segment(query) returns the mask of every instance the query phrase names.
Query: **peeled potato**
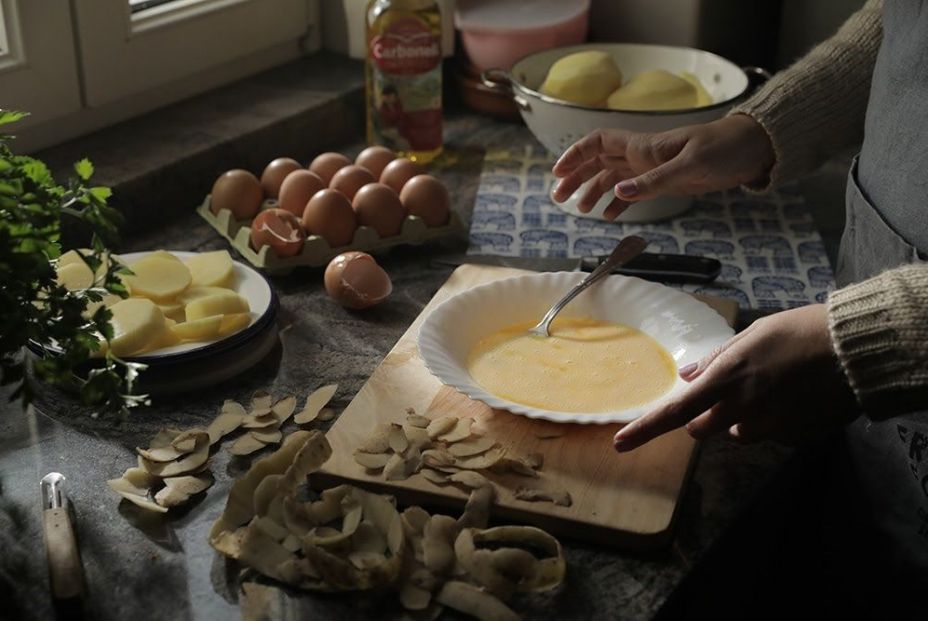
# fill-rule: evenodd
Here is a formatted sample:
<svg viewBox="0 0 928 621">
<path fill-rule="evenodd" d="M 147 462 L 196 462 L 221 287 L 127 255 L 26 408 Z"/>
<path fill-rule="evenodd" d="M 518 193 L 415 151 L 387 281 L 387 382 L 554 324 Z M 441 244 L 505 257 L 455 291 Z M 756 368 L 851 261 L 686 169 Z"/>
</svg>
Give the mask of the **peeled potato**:
<svg viewBox="0 0 928 621">
<path fill-rule="evenodd" d="M 648 111 L 682 109 L 696 107 L 698 96 L 696 88 L 687 80 L 664 70 L 651 70 L 637 74 L 623 86 L 614 91 L 608 98 L 607 104 L 610 109 L 631 110 L 644 110 Z"/>
<path fill-rule="evenodd" d="M 186 320 L 185 311 L 185 303 L 178 301 L 173 302 L 158 304 L 159 308 L 165 317 L 178 322 L 182 322 Z"/>
<path fill-rule="evenodd" d="M 707 106 L 712 104 L 713 100 L 697 76 L 689 72 L 683 71 L 685 72 L 681 72 L 681 77 L 690 83 L 696 89 L 697 97 L 696 106 Z"/>
<path fill-rule="evenodd" d="M 203 253 L 187 259 L 185 263 L 190 271 L 192 278 L 192 284 L 196 286 L 227 287 L 233 282 L 233 263 L 230 255 L 225 249 L 213 252 Z"/>
<path fill-rule="evenodd" d="M 183 340 L 173 332 L 174 325 L 183 325 L 181 324 L 174 324 L 172 320 L 166 319 L 165 325 L 161 331 L 145 349 L 144 351 L 147 352 L 179 344 Z"/>
<path fill-rule="evenodd" d="M 213 295 L 222 295 L 228 293 L 229 289 L 223 287 L 201 286 L 194 286 L 196 285 L 190 287 L 178 296 L 177 301 L 184 304 L 188 304 L 196 299 L 206 297 Z"/>
<path fill-rule="evenodd" d="M 150 300 L 143 298 L 128 298 L 118 302 L 111 307 L 112 317 L 111 324 L 113 328 L 114 335 L 110 342 L 110 346 L 113 353 L 118 356 L 128 356 L 139 352 L 147 348 L 161 334 L 165 326 L 165 319 L 159 308 Z"/>
<path fill-rule="evenodd" d="M 211 340 L 220 336 L 220 329 L 223 319 L 223 315 L 214 315 L 176 324 L 171 329 L 172 333 L 181 340 L 186 341 L 196 341 Z"/>
<path fill-rule="evenodd" d="M 67 289 L 71 291 L 83 290 L 92 286 L 94 282 L 94 273 L 82 260 L 78 259 L 75 261 L 59 267 L 57 271 L 57 282 Z"/>
<path fill-rule="evenodd" d="M 129 266 L 134 275 L 123 277 L 133 296 L 139 296 L 149 298 L 157 302 L 167 302 L 181 293 L 191 284 L 192 278 L 189 269 L 181 262 L 171 259 L 155 256 L 149 256 L 135 262 Z"/>
<path fill-rule="evenodd" d="M 187 322 L 215 315 L 246 313 L 250 311 L 247 301 L 241 296 L 234 292 L 226 290 L 222 293 L 195 299 L 187 305 L 185 310 Z"/>
<path fill-rule="evenodd" d="M 173 254 L 165 250 L 156 250 L 149 254 L 146 258 L 155 257 L 163 258 L 179 262 L 181 262 L 180 258 Z"/>
<path fill-rule="evenodd" d="M 613 91 L 622 85 L 622 74 L 611 55 L 601 51 L 585 51 L 568 55 L 558 60 L 552 65 L 540 90 L 544 94 L 567 101 L 589 106 L 601 106 Z"/>
<path fill-rule="evenodd" d="M 231 314 L 223 315 L 218 334 L 221 337 L 227 336 L 243 329 L 249 325 L 251 321 L 251 313 L 237 313 Z"/>
</svg>

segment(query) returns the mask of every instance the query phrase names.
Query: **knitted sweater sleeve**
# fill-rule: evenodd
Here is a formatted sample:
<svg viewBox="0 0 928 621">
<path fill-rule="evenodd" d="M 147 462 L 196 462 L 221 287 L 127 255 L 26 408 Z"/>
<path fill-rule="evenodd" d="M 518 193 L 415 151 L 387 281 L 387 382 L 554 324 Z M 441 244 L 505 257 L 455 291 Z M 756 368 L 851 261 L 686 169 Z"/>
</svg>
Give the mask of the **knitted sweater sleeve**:
<svg viewBox="0 0 928 621">
<path fill-rule="evenodd" d="M 882 419 L 928 409 L 928 264 L 905 266 L 888 271 L 870 279 L 833 292 L 828 299 L 829 328 L 839 361 L 864 411 L 871 419 Z"/>
<path fill-rule="evenodd" d="M 774 183 L 793 179 L 812 171 L 838 151 L 861 142 L 873 68 L 882 37 L 882 0 L 870 0 L 848 19 L 835 35 L 820 44 L 790 67 L 776 75 L 755 94 L 743 103 L 734 107 L 729 114 L 745 114 L 756 120 L 768 133 L 774 149 L 775 161 L 767 179 L 751 189 L 765 189 Z"/>
</svg>

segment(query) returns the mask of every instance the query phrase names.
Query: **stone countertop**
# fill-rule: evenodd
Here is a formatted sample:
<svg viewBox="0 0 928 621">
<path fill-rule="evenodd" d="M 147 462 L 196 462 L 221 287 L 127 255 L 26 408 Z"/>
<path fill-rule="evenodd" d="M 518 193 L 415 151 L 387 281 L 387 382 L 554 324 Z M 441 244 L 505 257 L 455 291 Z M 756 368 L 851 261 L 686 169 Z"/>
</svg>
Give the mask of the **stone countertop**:
<svg viewBox="0 0 928 621">
<path fill-rule="evenodd" d="M 135 463 L 134 446 L 144 446 L 162 426 L 192 427 L 209 423 L 225 397 L 245 402 L 256 389 L 302 397 L 321 384 L 340 383 L 333 405 L 342 409 L 448 276 L 452 268 L 432 266 L 429 259 L 442 253 L 464 251 L 464 238 L 393 250 L 379 259 L 394 281 L 394 293 L 387 303 L 363 313 L 348 312 L 331 303 L 322 287 L 320 270 L 306 270 L 272 281 L 280 297 L 281 344 L 251 371 L 221 385 L 179 398 L 161 399 L 123 419 L 109 415 L 95 417 L 56 392 L 44 392 L 37 412 L 25 412 L 4 398 L 0 410 L 0 600 L 0 619 L 46 619 L 52 615 L 40 529 L 39 478 L 49 471 L 59 470 L 68 477 L 67 489 L 75 507 L 80 547 L 88 584 L 90 619 L 218 619 L 238 615 L 237 569 L 209 547 L 206 533 L 224 506 L 231 481 L 248 469 L 250 458 L 231 458 L 224 449 L 215 453 L 212 467 L 217 483 L 190 506 L 164 517 L 145 513 L 112 493 L 104 483 Z M 766 444 L 740 446 L 722 438 L 704 442 L 680 511 L 675 540 L 666 554 L 647 558 L 564 540 L 569 570 L 567 584 L 554 593 L 522 598 L 514 605 L 527 618 L 652 618 L 713 544 L 740 515 L 789 454 L 784 448 Z M 455 207 L 466 219 L 472 207 L 484 148 L 524 138 L 526 129 L 471 116 L 456 116 L 447 122 L 448 150 L 440 174 L 450 185 Z M 207 250 L 227 247 L 209 226 L 192 213 L 162 228 L 130 239 L 122 250 L 152 249 Z M 290 601 L 301 616 L 368 618 L 382 611 L 375 596 L 325 597 L 306 595 Z"/>
</svg>

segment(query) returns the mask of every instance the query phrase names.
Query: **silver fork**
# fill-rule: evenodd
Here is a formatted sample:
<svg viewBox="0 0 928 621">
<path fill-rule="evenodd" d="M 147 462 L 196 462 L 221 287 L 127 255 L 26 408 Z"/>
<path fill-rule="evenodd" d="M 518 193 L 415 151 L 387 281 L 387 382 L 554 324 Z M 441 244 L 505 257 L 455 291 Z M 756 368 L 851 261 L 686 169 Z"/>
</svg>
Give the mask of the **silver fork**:
<svg viewBox="0 0 928 621">
<path fill-rule="evenodd" d="M 574 287 L 562 298 L 550 308 L 538 324 L 529 330 L 530 334 L 546 337 L 550 336 L 549 329 L 551 323 L 554 319 L 575 297 L 600 280 L 611 273 L 613 269 L 631 260 L 644 251 L 649 242 L 638 236 L 628 236 L 623 238 L 605 261 Z"/>
</svg>

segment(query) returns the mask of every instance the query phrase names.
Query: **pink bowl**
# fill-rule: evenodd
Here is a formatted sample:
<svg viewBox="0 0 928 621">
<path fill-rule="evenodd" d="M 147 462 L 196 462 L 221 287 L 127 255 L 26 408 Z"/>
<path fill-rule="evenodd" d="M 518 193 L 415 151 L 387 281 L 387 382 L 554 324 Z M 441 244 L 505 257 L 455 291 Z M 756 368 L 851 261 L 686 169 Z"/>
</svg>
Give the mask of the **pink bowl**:
<svg viewBox="0 0 928 621">
<path fill-rule="evenodd" d="M 461 43 L 472 64 L 480 71 L 492 68 L 510 69 L 516 61 L 532 53 L 561 46 L 575 45 L 584 42 L 587 36 L 590 0 L 547 2 L 547 6 L 552 12 L 539 11 L 528 17 L 520 12 L 533 5 L 527 2 L 508 2 L 497 0 L 459 0 L 454 22 L 461 34 Z"/>
</svg>

